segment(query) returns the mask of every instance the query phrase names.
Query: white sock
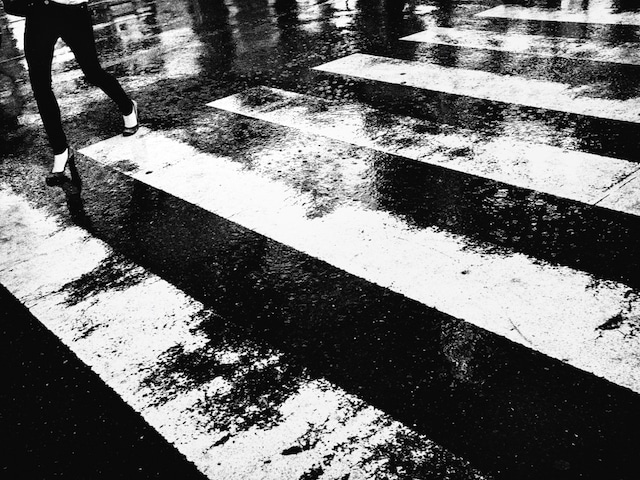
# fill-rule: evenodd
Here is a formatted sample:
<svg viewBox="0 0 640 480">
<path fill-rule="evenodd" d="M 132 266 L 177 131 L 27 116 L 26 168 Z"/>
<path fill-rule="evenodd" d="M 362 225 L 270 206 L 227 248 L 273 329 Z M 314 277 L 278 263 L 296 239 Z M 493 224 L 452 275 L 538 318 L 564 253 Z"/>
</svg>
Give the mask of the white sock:
<svg viewBox="0 0 640 480">
<path fill-rule="evenodd" d="M 64 152 L 54 155 L 54 163 L 53 167 L 51 171 L 53 173 L 63 172 L 65 168 L 68 158 L 68 147 Z"/>
<path fill-rule="evenodd" d="M 127 115 L 123 115 L 124 123 L 125 127 L 127 128 L 131 128 L 136 126 L 138 122 L 137 116 L 136 113 L 136 109 L 135 106 L 131 113 Z M 137 104 L 134 100 L 132 103 L 137 107 Z"/>
</svg>

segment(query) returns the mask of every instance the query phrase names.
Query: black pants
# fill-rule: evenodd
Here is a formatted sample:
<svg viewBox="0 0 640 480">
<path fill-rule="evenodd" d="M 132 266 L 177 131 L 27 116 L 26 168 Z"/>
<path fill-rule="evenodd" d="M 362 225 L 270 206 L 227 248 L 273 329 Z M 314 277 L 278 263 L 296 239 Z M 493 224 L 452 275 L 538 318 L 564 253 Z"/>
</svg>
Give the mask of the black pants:
<svg viewBox="0 0 640 480">
<path fill-rule="evenodd" d="M 131 114 L 133 106 L 131 101 L 115 78 L 103 70 L 99 63 L 94 40 L 91 16 L 86 4 L 72 6 L 57 4 L 51 1 L 46 5 L 40 5 L 27 16 L 25 31 L 25 54 L 29 69 L 30 80 L 39 111 L 54 154 L 62 153 L 67 147 L 67 139 L 62 126 L 59 106 L 52 89 L 51 78 L 51 70 L 55 44 L 60 37 L 72 51 L 88 82 L 101 88 L 116 104 L 123 115 Z"/>
</svg>

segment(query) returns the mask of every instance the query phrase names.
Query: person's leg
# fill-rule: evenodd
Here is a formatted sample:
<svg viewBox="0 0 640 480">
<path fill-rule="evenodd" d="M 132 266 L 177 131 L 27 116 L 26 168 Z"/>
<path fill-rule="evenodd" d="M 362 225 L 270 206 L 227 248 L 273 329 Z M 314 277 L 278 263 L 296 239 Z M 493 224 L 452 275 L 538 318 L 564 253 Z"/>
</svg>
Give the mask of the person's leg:
<svg viewBox="0 0 640 480">
<path fill-rule="evenodd" d="M 131 114 L 133 110 L 133 103 L 116 79 L 105 71 L 100 65 L 95 45 L 91 16 L 86 4 L 81 6 L 61 7 L 67 10 L 61 32 L 61 37 L 73 52 L 88 82 L 99 87 L 115 102 L 123 116 Z"/>
<path fill-rule="evenodd" d="M 27 62 L 32 89 L 51 147 L 55 155 L 64 153 L 67 148 L 67 139 L 62 126 L 59 107 L 52 89 L 51 78 L 51 69 L 54 47 L 58 37 L 55 22 L 50 21 L 44 14 L 37 13 L 29 16 L 26 20 L 24 49 Z"/>
</svg>

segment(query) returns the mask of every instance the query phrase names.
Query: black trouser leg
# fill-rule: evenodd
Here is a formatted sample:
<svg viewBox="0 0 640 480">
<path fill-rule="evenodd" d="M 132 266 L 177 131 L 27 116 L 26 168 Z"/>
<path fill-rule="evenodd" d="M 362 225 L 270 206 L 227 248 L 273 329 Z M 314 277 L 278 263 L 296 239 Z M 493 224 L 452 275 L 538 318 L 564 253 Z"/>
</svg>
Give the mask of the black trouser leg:
<svg viewBox="0 0 640 480">
<path fill-rule="evenodd" d="M 132 102 L 122 88 L 119 82 L 111 75 L 106 72 L 100 65 L 95 45 L 91 16 L 88 7 L 84 6 L 72 8 L 61 29 L 61 37 L 73 52 L 88 82 L 101 88 L 116 104 L 123 115 L 130 114 L 133 107 Z"/>
<path fill-rule="evenodd" d="M 67 139 L 62 126 L 60 110 L 52 89 L 51 78 L 51 69 L 54 48 L 58 38 L 62 38 L 73 52 L 85 75 L 87 81 L 101 88 L 116 104 L 123 115 L 132 113 L 133 104 L 116 79 L 101 68 L 96 51 L 91 16 L 86 5 L 78 6 L 57 5 L 51 3 L 41 7 L 27 17 L 25 33 L 25 54 L 29 68 L 29 74 L 34 95 L 50 144 L 55 154 L 62 153 L 67 147 Z"/>
<path fill-rule="evenodd" d="M 67 139 L 62 127 L 59 107 L 52 89 L 51 80 L 51 69 L 54 47 L 58 37 L 55 23 L 46 21 L 45 17 L 38 15 L 27 17 L 25 31 L 25 55 L 28 65 L 30 81 L 36 102 L 51 146 L 55 154 L 63 153 L 67 146 Z"/>
</svg>

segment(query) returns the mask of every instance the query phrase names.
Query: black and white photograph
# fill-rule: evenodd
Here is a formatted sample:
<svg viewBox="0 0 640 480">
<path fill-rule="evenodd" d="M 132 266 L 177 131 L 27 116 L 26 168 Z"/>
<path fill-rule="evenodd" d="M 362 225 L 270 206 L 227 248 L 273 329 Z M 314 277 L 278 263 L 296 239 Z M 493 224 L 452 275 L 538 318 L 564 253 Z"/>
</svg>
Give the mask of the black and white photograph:
<svg viewBox="0 0 640 480">
<path fill-rule="evenodd" d="M 640 0 L 0 0 L 0 436 L 0 480 L 638 480 L 640 443 Z"/>
</svg>

